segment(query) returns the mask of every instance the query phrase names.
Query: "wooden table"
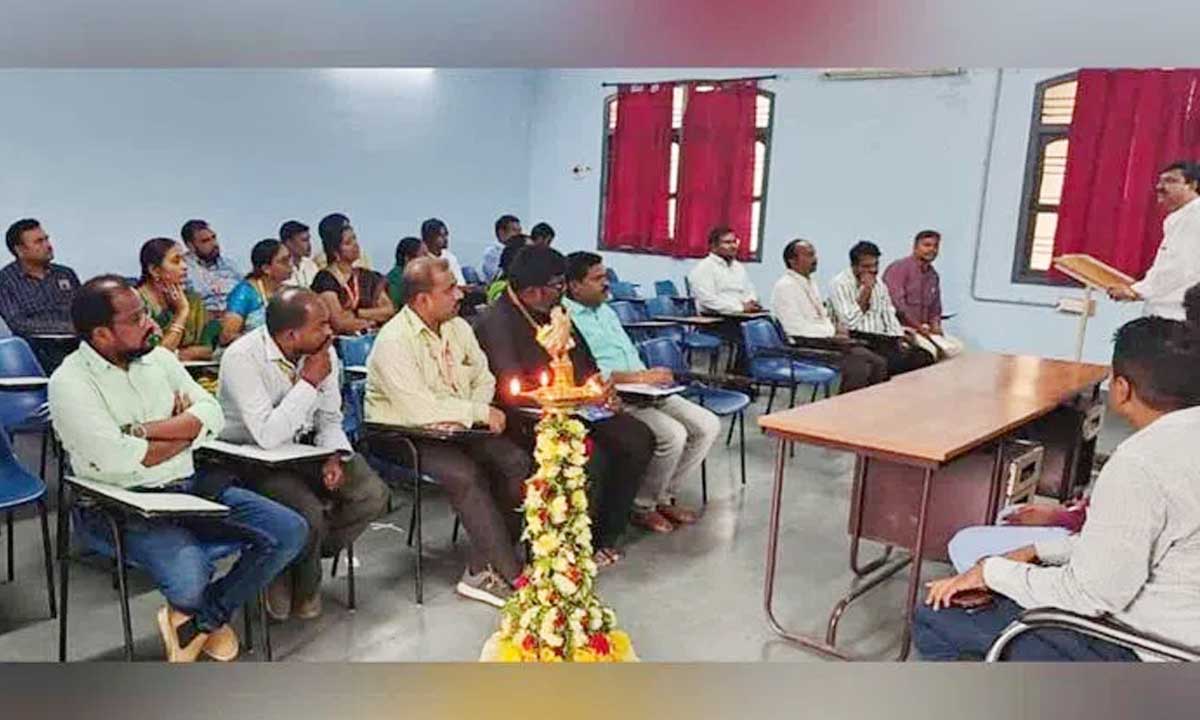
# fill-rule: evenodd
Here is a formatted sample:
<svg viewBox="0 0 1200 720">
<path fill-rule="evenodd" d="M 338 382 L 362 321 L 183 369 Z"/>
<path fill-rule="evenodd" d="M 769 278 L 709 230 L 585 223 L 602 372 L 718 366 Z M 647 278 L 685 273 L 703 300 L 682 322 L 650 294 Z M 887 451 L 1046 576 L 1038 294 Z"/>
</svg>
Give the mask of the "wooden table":
<svg viewBox="0 0 1200 720">
<path fill-rule="evenodd" d="M 778 441 L 770 517 L 763 605 L 769 624 L 778 635 L 805 648 L 838 659 L 853 659 L 835 646 L 838 620 L 851 602 L 906 566 L 911 565 L 900 659 L 908 655 L 911 619 L 919 587 L 919 570 L 927 553 L 929 525 L 935 525 L 942 538 L 964 525 L 993 522 L 1000 494 L 1002 440 L 1084 394 L 1095 399 L 1108 370 L 1105 366 L 1018 356 L 971 353 L 868 388 L 759 418 L 759 425 Z M 776 620 L 772 606 L 777 559 L 782 494 L 787 447 L 793 441 L 856 453 L 857 458 L 850 510 L 851 570 L 862 580 L 832 610 L 824 639 L 789 632 Z M 886 544 L 884 555 L 860 567 L 857 547 L 863 536 Z M 893 545 L 908 550 L 908 556 L 889 562 Z"/>
</svg>

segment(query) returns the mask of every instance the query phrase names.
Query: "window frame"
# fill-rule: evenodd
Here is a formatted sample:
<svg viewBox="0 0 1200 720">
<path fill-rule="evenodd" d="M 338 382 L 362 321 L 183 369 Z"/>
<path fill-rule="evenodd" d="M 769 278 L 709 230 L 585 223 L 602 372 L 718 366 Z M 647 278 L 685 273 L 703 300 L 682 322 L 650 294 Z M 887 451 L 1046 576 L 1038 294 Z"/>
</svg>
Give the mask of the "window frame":
<svg viewBox="0 0 1200 720">
<path fill-rule="evenodd" d="M 1078 73 L 1073 71 L 1042 80 L 1036 84 L 1032 106 L 1022 188 L 1020 209 L 1011 276 L 1012 283 L 1057 286 L 1069 285 L 1070 281 L 1050 274 L 1048 270 L 1038 270 L 1030 267 L 1034 245 L 1034 233 L 1038 212 L 1047 212 L 1048 207 L 1039 202 L 1046 147 L 1052 142 L 1063 139 L 1069 140 L 1070 124 L 1044 124 L 1041 119 L 1046 91 L 1053 86 L 1078 80 Z M 1053 208 L 1056 216 L 1062 202 Z"/>
<path fill-rule="evenodd" d="M 608 179 L 613 158 L 611 140 L 616 127 L 610 128 L 609 124 L 613 105 L 617 100 L 617 92 L 605 96 L 602 105 L 602 132 L 600 184 L 596 248 L 600 251 L 681 259 L 672 254 L 650 249 L 634 248 L 607 248 L 603 246 L 605 214 L 608 189 Z M 770 109 L 766 126 L 759 128 L 755 122 L 755 143 L 765 142 L 761 195 L 752 195 L 751 208 L 756 201 L 760 206 L 755 250 L 744 262 L 758 263 L 762 261 L 763 249 L 765 242 L 765 227 L 774 129 L 776 114 L 776 92 L 760 87 L 756 89 L 756 96 L 769 98 Z M 679 128 L 672 128 L 672 143 L 679 145 L 678 177 L 681 178 L 686 158 L 682 150 L 682 122 Z M 679 186 L 678 178 L 673 192 L 668 192 L 668 202 L 675 200 L 675 209 L 677 215 Z M 669 227 L 676 223 L 669 219 Z M 705 85 L 708 81 L 695 81 Z M 723 81 L 711 81 L 715 85 Z M 686 95 L 683 106 L 686 111 Z M 676 239 L 672 233 L 672 244 Z"/>
</svg>

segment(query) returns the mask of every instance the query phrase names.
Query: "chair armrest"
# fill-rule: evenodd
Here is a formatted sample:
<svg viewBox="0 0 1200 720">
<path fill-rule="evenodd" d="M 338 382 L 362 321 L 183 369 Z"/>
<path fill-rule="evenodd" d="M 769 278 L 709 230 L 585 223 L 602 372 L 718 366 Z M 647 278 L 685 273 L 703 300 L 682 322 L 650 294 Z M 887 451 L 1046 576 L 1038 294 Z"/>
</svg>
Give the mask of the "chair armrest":
<svg viewBox="0 0 1200 720">
<path fill-rule="evenodd" d="M 708 386 L 746 390 L 752 389 L 754 384 L 753 379 L 743 376 L 728 374 L 714 374 L 690 372 L 675 373 L 680 381 L 697 383 Z"/>
<path fill-rule="evenodd" d="M 364 422 L 363 428 L 372 432 L 384 434 L 390 434 L 401 438 L 446 441 L 493 434 L 491 432 L 470 428 L 457 429 L 453 428 L 426 426 L 407 426 L 368 422 Z"/>
<path fill-rule="evenodd" d="M 1101 617 L 1091 617 L 1055 608 L 1034 608 L 1024 611 L 1019 618 L 1009 625 L 991 646 L 986 657 L 986 662 L 998 662 L 1003 660 L 1004 651 L 1019 636 L 1039 629 L 1052 628 L 1069 630 L 1112 643 L 1133 651 L 1145 652 L 1168 660 L 1183 662 L 1200 662 L 1200 652 L 1170 640 L 1136 630 L 1107 616 Z"/>
<path fill-rule="evenodd" d="M 757 356 L 780 357 L 803 361 L 808 360 L 827 363 L 831 362 L 836 363 L 840 362 L 842 358 L 842 353 L 836 351 L 791 347 L 779 347 L 775 348 L 766 348 L 758 350 L 753 354 Z"/>
</svg>

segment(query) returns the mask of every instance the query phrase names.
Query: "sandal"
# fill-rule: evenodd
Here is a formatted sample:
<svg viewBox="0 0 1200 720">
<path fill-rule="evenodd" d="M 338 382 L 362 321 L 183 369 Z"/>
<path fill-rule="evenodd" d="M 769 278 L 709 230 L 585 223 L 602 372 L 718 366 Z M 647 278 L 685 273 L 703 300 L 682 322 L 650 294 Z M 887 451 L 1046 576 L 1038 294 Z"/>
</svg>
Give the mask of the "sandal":
<svg viewBox="0 0 1200 720">
<path fill-rule="evenodd" d="M 622 556 L 619 552 L 611 548 L 602 548 L 594 552 L 593 559 L 599 569 L 611 566 L 615 564 L 621 560 Z"/>
<path fill-rule="evenodd" d="M 698 520 L 700 515 L 697 511 L 674 505 L 660 505 L 657 509 L 658 513 L 676 526 L 680 525 L 695 524 Z"/>
<path fill-rule="evenodd" d="M 672 532 L 675 528 L 671 521 L 658 510 L 649 510 L 647 511 L 635 511 L 631 516 L 631 522 L 636 525 L 656 533 L 664 534 Z"/>
</svg>

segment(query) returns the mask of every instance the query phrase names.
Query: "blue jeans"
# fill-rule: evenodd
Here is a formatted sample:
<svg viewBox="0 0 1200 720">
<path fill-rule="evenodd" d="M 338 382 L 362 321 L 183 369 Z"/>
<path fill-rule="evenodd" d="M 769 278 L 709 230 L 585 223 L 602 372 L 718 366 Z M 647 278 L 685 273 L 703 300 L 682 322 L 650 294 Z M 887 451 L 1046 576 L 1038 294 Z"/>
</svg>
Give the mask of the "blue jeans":
<svg viewBox="0 0 1200 720">
<path fill-rule="evenodd" d="M 235 610 L 251 599 L 283 570 L 304 548 L 308 532 L 307 521 L 293 510 L 245 489 L 229 485 L 211 499 L 229 507 L 232 513 L 222 518 L 182 518 L 175 520 L 147 520 L 136 517 L 125 518 L 122 535 L 127 562 L 148 572 L 172 607 L 194 616 L 198 628 L 203 632 L 212 631 L 227 623 Z M 214 582 L 212 578 L 217 557 L 211 552 L 214 545 L 240 544 L 239 558 L 230 571 Z M 106 521 L 97 512 L 83 512 L 82 519 L 92 537 L 109 538 L 111 534 Z M 164 489 L 174 492 L 188 492 L 196 480 L 195 476 Z"/>
<path fill-rule="evenodd" d="M 992 605 L 975 611 L 953 608 L 935 611 L 924 604 L 917 608 L 913 621 L 913 637 L 918 653 L 924 661 L 982 660 L 991 645 L 1009 624 L 1019 616 L 1024 609 L 1007 597 L 997 595 Z M 1131 650 L 1069 630 L 1045 629 L 1029 632 L 1020 636 L 1008 646 L 1004 658 L 1014 661 L 1039 662 L 1075 661 L 1138 661 L 1136 654 Z"/>
</svg>

